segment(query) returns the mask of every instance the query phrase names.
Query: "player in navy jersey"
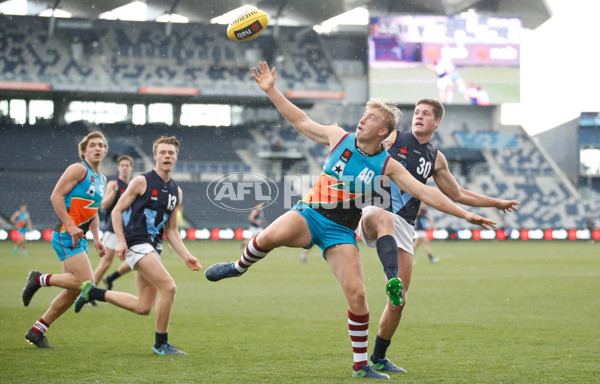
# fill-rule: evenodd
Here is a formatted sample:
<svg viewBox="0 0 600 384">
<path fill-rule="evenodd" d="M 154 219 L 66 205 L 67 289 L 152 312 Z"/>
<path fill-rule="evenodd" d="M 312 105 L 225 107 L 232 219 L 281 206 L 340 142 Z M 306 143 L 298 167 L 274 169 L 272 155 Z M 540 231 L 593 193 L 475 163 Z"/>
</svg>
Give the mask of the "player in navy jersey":
<svg viewBox="0 0 600 384">
<path fill-rule="evenodd" d="M 99 264 L 94 271 L 94 283 L 98 284 L 112 263 L 113 261 L 117 244 L 117 239 L 114 233 L 111 216 L 112 211 L 117 202 L 128 186 L 133 168 L 133 158 L 128 155 L 122 155 L 117 158 L 118 177 L 114 180 L 108 181 L 105 195 L 102 200 L 101 204 L 101 208 L 106 211 L 105 225 L 103 229 L 103 243 L 105 247 L 106 253 L 101 259 Z M 112 289 L 112 283 L 114 279 L 131 270 L 125 262 L 117 272 L 108 276 L 104 281 L 108 289 Z M 127 211 L 125 215 L 127 218 Z"/>
<path fill-rule="evenodd" d="M 161 137 L 152 145 L 156 165 L 154 169 L 133 179 L 112 212 L 113 228 L 118 240 L 116 252 L 121 260 L 125 260 L 135 272 L 137 296 L 126 293 L 97 288 L 91 281 L 86 281 L 82 286 L 81 293 L 75 304 L 75 311 L 79 312 L 85 303 L 91 300 L 104 301 L 141 315 L 149 315 L 159 292 L 155 310 L 156 322 L 155 343 L 152 348 L 157 355 L 184 355 L 185 353 L 170 345 L 168 341 L 168 328 L 177 288 L 175 282 L 161 262 L 160 255 L 162 248 L 163 235 L 165 235 L 174 250 L 180 255 L 191 270 L 196 271 L 202 269 L 199 261 L 188 250 L 180 237 L 177 226 L 177 212 L 182 202 L 182 191 L 171 177 L 171 173 L 176 163 L 179 151 L 179 141 L 174 137 Z M 131 212 L 129 222 L 125 225 L 121 215 L 130 208 Z"/>
<path fill-rule="evenodd" d="M 261 202 L 256 202 L 255 207 L 250 213 L 248 217 L 249 223 L 250 223 L 248 231 L 250 235 L 249 239 L 244 238 L 240 244 L 240 250 L 242 247 L 246 247 L 250 239 L 256 236 L 262 230 L 262 226 L 266 221 L 263 208 L 264 204 Z"/>
<path fill-rule="evenodd" d="M 403 284 L 402 295 L 403 299 L 401 305 L 393 305 L 391 296 L 380 320 L 374 351 L 370 358 L 370 362 L 378 371 L 405 372 L 405 370 L 392 364 L 386 357 L 386 352 L 391 342 L 392 337 L 399 325 L 412 275 L 414 223 L 422 199 L 397 184 L 391 183 L 389 191 L 391 195 L 391 204 L 386 207 L 369 206 L 363 209 L 363 216 L 357 231 L 362 240 L 370 247 L 376 248 L 388 280 L 399 276 Z M 455 202 L 474 207 L 493 207 L 506 212 L 514 211 L 520 203 L 515 200 L 503 200 L 477 194 L 460 187 L 450 172 L 445 156 L 431 144 L 430 140 L 445 114 L 443 105 L 439 101 L 431 99 L 417 101 L 412 119 L 412 130 L 408 132 L 401 132 L 397 130 L 391 134 L 389 142 L 385 143 L 391 156 L 402 164 L 413 177 L 424 184 L 432 176 L 440 191 Z"/>
<path fill-rule="evenodd" d="M 88 255 L 88 243 L 85 236 L 88 230 L 93 234 L 95 247 L 102 258 L 105 249 L 99 238 L 99 220 L 97 211 L 105 191 L 105 178 L 99 171 L 101 162 L 105 157 L 108 147 L 107 141 L 101 132 L 95 131 L 86 136 L 79 144 L 79 156 L 82 162 L 70 165 L 61 176 L 52 193 L 50 200 L 59 220 L 52 234 L 52 245 L 62 264 L 63 273 L 57 274 L 41 273 L 35 270 L 30 271 L 22 296 L 23 306 L 28 306 L 35 292 L 42 287 L 55 286 L 64 289 L 55 298 L 46 312 L 25 334 L 25 339 L 40 348 L 51 348 L 45 336 L 51 324 L 72 306 L 79 293 L 82 282 L 93 278 L 93 272 Z"/>
<path fill-rule="evenodd" d="M 397 107 L 381 101 L 371 100 L 366 105 L 364 115 L 359 122 L 355 133 L 350 134 L 335 124 L 326 126 L 314 122 L 301 110 L 284 97 L 275 86 L 275 67 L 271 71 L 266 62 L 259 62 L 260 71 L 253 67 L 253 77 L 280 112 L 298 131 L 317 143 L 329 146 L 330 151 L 316 185 L 289 211 L 278 218 L 263 231 L 252 239 L 237 262 L 216 264 L 208 268 L 205 274 L 210 281 L 239 276 L 274 249 L 282 246 L 308 248 L 316 244 L 322 251 L 347 300 L 348 308 L 348 325 L 354 360 L 352 371 L 353 377 L 380 378 L 390 378 L 387 375 L 374 371 L 367 362 L 367 355 L 369 314 L 364 283 L 364 278 L 354 231 L 359 221 L 361 213 L 360 207 L 366 198 L 372 197 L 379 187 L 379 180 L 382 175 L 387 175 L 399 185 L 438 209 L 485 227 L 495 225 L 492 221 L 467 212 L 453 204 L 438 191 L 419 183 L 396 161 L 391 159 L 381 143 L 394 129 L 397 124 Z"/>
</svg>

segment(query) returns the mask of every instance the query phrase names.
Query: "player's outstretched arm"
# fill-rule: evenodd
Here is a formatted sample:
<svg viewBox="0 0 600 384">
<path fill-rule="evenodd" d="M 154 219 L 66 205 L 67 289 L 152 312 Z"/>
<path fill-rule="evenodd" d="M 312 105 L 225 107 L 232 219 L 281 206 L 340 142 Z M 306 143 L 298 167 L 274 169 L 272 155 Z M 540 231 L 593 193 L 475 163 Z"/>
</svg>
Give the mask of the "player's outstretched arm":
<svg viewBox="0 0 600 384">
<path fill-rule="evenodd" d="M 267 95 L 272 102 L 279 111 L 298 131 L 317 143 L 331 146 L 337 144 L 346 132 L 335 124 L 326 126 L 317 123 L 310 119 L 307 114 L 291 102 L 275 87 L 276 77 L 276 70 L 274 66 L 271 70 L 266 62 L 259 62 L 259 69 L 253 66 L 253 72 L 252 76 L 259 86 Z"/>
<path fill-rule="evenodd" d="M 490 229 L 490 227 L 495 227 L 496 223 L 493 221 L 473 213 L 467 212 L 453 203 L 439 191 L 426 185 L 421 183 L 417 180 L 399 163 L 392 158 L 388 163 L 385 174 L 391 178 L 402 190 L 407 192 L 411 195 L 421 200 L 426 204 L 444 212 L 466 220 L 472 224 L 479 225 L 486 229 Z"/>
<path fill-rule="evenodd" d="M 492 207 L 503 211 L 504 213 L 509 212 L 517 211 L 520 204 L 520 202 L 516 200 L 506 200 L 480 195 L 474 192 L 467 190 L 463 188 L 460 188 L 460 192 L 463 197 L 461 200 L 465 201 L 454 200 L 460 203 L 474 207 Z M 472 204 L 467 204 L 468 201 L 474 201 L 478 203 Z"/>
<path fill-rule="evenodd" d="M 454 201 L 472 207 L 493 207 L 504 212 L 510 212 L 518 210 L 519 201 L 515 200 L 504 200 L 478 194 L 460 187 L 459 185 L 449 170 L 445 156 L 439 151 L 436 160 L 436 164 L 433 178 L 440 191 L 450 198 Z"/>
</svg>

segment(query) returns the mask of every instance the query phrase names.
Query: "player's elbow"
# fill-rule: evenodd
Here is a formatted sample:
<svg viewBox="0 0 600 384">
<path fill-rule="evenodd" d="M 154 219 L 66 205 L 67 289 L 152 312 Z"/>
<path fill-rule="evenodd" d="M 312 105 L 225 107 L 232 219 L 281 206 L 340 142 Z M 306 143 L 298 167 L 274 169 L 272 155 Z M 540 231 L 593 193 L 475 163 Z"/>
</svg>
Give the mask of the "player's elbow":
<svg viewBox="0 0 600 384">
<path fill-rule="evenodd" d="M 174 241 L 181 240 L 177 226 L 173 227 L 175 228 L 165 228 L 165 236 L 169 243 L 173 244 Z"/>
<path fill-rule="evenodd" d="M 117 220 L 122 219 L 122 211 L 118 209 L 115 207 L 111 213 L 111 218 L 113 221 L 113 222 Z"/>
<path fill-rule="evenodd" d="M 465 201 L 467 196 L 460 191 L 462 190 L 453 190 L 449 191 L 444 191 L 444 194 L 453 201 L 457 203 L 465 204 Z"/>
<path fill-rule="evenodd" d="M 50 197 L 50 200 L 51 204 L 55 205 L 61 198 L 62 200 L 62 196 L 54 192 L 53 192 Z"/>
</svg>

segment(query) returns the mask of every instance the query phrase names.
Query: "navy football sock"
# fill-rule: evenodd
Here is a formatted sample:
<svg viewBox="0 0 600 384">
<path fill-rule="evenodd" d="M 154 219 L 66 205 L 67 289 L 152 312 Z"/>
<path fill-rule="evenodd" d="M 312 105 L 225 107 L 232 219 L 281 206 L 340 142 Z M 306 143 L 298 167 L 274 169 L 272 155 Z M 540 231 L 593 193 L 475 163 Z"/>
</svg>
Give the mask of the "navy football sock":
<svg viewBox="0 0 600 384">
<path fill-rule="evenodd" d="M 158 348 L 164 344 L 168 343 L 168 333 L 160 333 L 156 332 L 155 335 L 155 347 Z"/>
<path fill-rule="evenodd" d="M 396 243 L 394 239 L 391 235 L 386 235 L 376 240 L 377 253 L 383 266 L 384 271 L 389 280 L 398 276 L 398 254 L 397 247 Z"/>
<path fill-rule="evenodd" d="M 106 291 L 107 290 L 95 287 L 91 289 L 89 293 L 89 297 L 90 301 L 95 300 L 104 302 L 105 300 L 105 295 Z"/>
<path fill-rule="evenodd" d="M 383 339 L 378 335 L 376 337 L 374 350 L 371 359 L 372 362 L 377 363 L 386 356 L 386 352 L 391 342 L 391 340 L 387 340 Z"/>
<path fill-rule="evenodd" d="M 107 276 L 107 280 L 109 281 L 113 281 L 120 277 L 120 273 L 117 271 L 116 271 L 111 274 L 112 275 Z"/>
</svg>

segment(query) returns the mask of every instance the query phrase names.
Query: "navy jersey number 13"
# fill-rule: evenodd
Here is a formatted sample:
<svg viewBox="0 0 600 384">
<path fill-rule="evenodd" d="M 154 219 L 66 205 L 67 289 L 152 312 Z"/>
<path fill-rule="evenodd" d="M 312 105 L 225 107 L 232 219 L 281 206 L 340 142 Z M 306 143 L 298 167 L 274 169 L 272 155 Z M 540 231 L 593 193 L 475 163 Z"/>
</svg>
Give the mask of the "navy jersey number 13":
<svg viewBox="0 0 600 384">
<path fill-rule="evenodd" d="M 131 207 L 131 214 L 130 219 L 125 228 L 125 235 L 128 247 L 139 244 L 148 243 L 152 245 L 159 253 L 162 249 L 162 243 L 165 224 L 177 205 L 178 201 L 178 186 L 172 179 L 165 183 L 154 170 L 142 175 L 146 178 L 147 185 L 145 193 L 137 197 L 134 201 Z"/>
</svg>

